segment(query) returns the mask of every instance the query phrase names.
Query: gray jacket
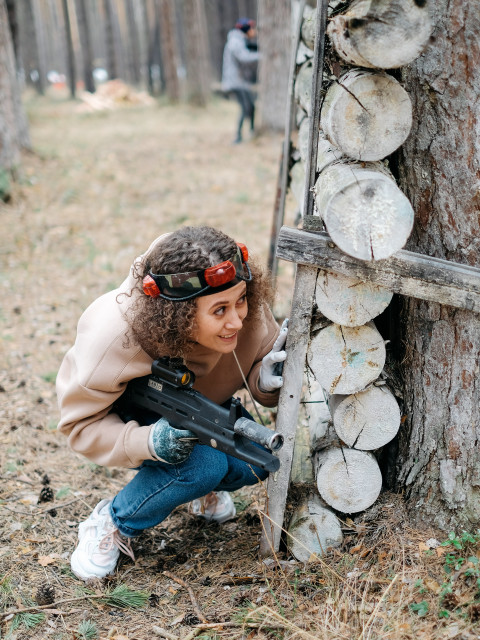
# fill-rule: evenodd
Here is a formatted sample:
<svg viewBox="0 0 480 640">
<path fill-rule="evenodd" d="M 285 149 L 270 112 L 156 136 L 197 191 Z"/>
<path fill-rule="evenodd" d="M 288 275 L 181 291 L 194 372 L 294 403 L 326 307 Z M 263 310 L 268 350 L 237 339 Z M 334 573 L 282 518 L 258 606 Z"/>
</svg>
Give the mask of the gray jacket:
<svg viewBox="0 0 480 640">
<path fill-rule="evenodd" d="M 247 79 L 251 72 L 251 66 L 259 60 L 259 53 L 255 51 L 250 51 L 247 47 L 247 36 L 239 29 L 232 29 L 228 34 L 223 56 L 222 81 L 222 89 L 225 91 L 244 88 L 248 88 L 252 85 Z"/>
</svg>

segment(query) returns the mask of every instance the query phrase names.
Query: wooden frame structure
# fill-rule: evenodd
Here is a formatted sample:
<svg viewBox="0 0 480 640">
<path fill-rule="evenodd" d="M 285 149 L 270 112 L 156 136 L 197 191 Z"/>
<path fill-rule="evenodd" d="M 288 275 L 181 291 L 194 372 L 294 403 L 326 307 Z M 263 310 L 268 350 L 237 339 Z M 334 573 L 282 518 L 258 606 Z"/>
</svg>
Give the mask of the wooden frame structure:
<svg viewBox="0 0 480 640">
<path fill-rule="evenodd" d="M 263 518 L 263 531 L 260 543 L 260 555 L 270 555 L 279 549 L 291 476 L 298 416 L 301 400 L 306 357 L 309 341 L 318 269 L 339 273 L 376 284 L 396 293 L 480 313 L 480 269 L 404 250 L 397 251 L 391 258 L 374 261 L 364 261 L 350 256 L 339 249 L 327 233 L 321 231 L 322 221 L 314 212 L 313 188 L 316 176 L 317 150 L 322 99 L 324 48 L 328 0 L 318 0 L 317 7 L 315 47 L 313 57 L 313 70 L 309 134 L 305 173 L 303 230 L 283 226 L 275 231 L 276 259 L 286 260 L 297 264 L 287 344 L 287 357 L 283 373 L 284 381 L 279 400 L 276 427 L 284 436 L 285 444 L 279 453 L 280 469 L 269 477 L 267 487 L 267 502 Z M 291 123 L 286 130 L 285 150 L 289 147 Z M 280 187 L 286 191 L 286 178 Z M 279 197 L 283 205 L 285 192 Z M 284 154 L 283 165 L 289 159 Z"/>
</svg>

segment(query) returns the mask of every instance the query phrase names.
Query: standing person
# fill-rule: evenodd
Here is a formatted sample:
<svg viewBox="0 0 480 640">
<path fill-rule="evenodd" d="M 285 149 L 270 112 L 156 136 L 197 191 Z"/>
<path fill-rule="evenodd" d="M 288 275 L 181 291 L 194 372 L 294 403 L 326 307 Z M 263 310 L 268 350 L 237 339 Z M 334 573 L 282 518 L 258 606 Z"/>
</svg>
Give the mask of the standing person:
<svg viewBox="0 0 480 640">
<path fill-rule="evenodd" d="M 88 307 L 79 320 L 76 341 L 63 360 L 57 378 L 57 391 L 60 410 L 59 430 L 67 436 L 71 448 L 98 464 L 138 469 L 137 475 L 114 497 L 101 500 L 87 520 L 79 524 L 79 543 L 71 558 L 72 571 L 81 579 L 101 578 L 114 571 L 121 551 L 134 559 L 130 541 L 144 530 L 160 523 L 179 505 L 191 502 L 193 514 L 221 523 L 235 516 L 235 508 L 229 492 L 265 479 L 267 473 L 220 451 L 197 443 L 192 432 L 175 428 L 162 417 L 153 424 L 142 425 L 135 420 L 123 421 L 115 406 L 130 380 L 150 374 L 152 361 L 162 356 L 181 357 L 196 377 L 194 388 L 216 403 L 228 407 L 235 392 L 242 387 L 244 376 L 255 399 L 266 407 L 275 406 L 283 379 L 274 373 L 275 363 L 285 360 L 286 327 L 280 330 L 270 311 L 271 292 L 268 278 L 255 263 L 249 261 L 247 249 L 223 233 L 210 227 L 185 227 L 156 239 L 145 254 L 135 261 L 127 278 L 120 287 L 101 296 Z"/>
<path fill-rule="evenodd" d="M 223 56 L 222 79 L 222 89 L 226 92 L 234 95 L 240 106 L 240 114 L 237 129 L 237 133 L 234 143 L 240 143 L 242 139 L 242 130 L 244 119 L 247 118 L 250 122 L 250 131 L 254 132 L 255 100 L 255 96 L 252 90 L 252 84 L 249 79 L 252 75 L 252 66 L 259 61 L 259 52 L 248 49 L 248 41 L 254 39 L 256 35 L 255 21 L 242 18 L 228 34 Z"/>
</svg>

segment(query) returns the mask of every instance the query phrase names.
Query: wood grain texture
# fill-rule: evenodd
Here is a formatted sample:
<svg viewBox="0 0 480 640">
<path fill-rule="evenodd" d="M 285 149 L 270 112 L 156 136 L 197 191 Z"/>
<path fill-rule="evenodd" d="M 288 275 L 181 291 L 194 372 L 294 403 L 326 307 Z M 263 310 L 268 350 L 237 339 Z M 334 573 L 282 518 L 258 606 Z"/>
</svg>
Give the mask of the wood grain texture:
<svg viewBox="0 0 480 640">
<path fill-rule="evenodd" d="M 280 231 L 277 249 L 278 258 L 306 265 L 314 266 L 357 277 L 362 280 L 376 283 L 394 292 L 413 297 L 437 302 L 459 308 L 480 312 L 480 268 L 457 263 L 404 250 L 399 251 L 388 259 L 375 262 L 366 262 L 349 256 L 337 248 L 327 233 L 300 230 L 284 226 Z"/>
</svg>

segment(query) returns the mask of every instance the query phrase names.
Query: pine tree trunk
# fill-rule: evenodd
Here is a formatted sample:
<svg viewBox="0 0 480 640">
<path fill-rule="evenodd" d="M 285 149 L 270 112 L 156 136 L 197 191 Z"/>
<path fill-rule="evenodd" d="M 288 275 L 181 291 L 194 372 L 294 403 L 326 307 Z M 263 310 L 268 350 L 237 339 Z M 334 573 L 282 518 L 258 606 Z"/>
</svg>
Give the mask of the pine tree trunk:
<svg viewBox="0 0 480 640">
<path fill-rule="evenodd" d="M 20 148 L 29 142 L 25 116 L 20 99 L 20 94 L 17 82 L 15 59 L 6 8 L 4 0 L 0 0 L 0 172 L 4 171 L 14 174 L 20 163 Z M 3 199 L 8 194 L 3 193 Z"/>
<path fill-rule="evenodd" d="M 45 79 L 44 70 L 40 63 L 40 59 L 34 12 L 34 0 L 19 0 L 17 7 L 18 11 L 20 43 L 23 64 L 25 71 L 27 83 L 35 87 L 38 92 L 43 95 L 45 88 Z"/>
<path fill-rule="evenodd" d="M 438 0 L 433 4 L 434 40 L 424 54 L 402 72 L 405 85 L 413 104 L 414 124 L 409 138 L 402 149 L 400 159 L 401 186 L 411 201 L 416 214 L 416 221 L 408 249 L 474 266 L 480 266 L 479 210 L 480 204 L 479 178 L 480 146 L 478 141 L 480 80 L 480 15 L 478 2 Z M 404 334 L 401 338 L 407 346 L 403 363 L 407 422 L 400 432 L 397 488 L 404 491 L 413 515 L 419 520 L 437 525 L 446 530 L 477 529 L 480 516 L 480 377 L 478 371 L 480 351 L 480 319 L 478 314 L 409 298 L 404 300 Z"/>
<path fill-rule="evenodd" d="M 259 49 L 261 56 L 259 64 L 259 84 L 260 88 L 259 101 L 259 112 L 262 128 L 284 131 L 285 125 L 288 85 L 288 71 L 290 63 L 291 30 L 291 0 L 259 0 Z"/>
<path fill-rule="evenodd" d="M 178 53 L 178 43 L 176 29 L 176 23 L 175 6 L 172 0 L 156 0 L 159 4 L 160 30 L 160 41 L 164 75 L 165 90 L 170 100 L 173 102 L 180 100 L 180 85 L 177 70 L 179 54 Z"/>
<path fill-rule="evenodd" d="M 135 7 L 132 0 L 125 0 L 125 8 L 127 20 L 126 23 L 126 34 L 129 47 L 128 64 L 131 81 L 137 86 L 140 82 L 140 48 L 138 28 L 135 12 Z"/>
<path fill-rule="evenodd" d="M 187 99 L 189 103 L 198 106 L 206 106 L 210 95 L 211 79 L 209 46 L 205 10 L 203 0 L 184 0 L 182 4 L 185 33 L 185 56 L 187 79 Z"/>
<path fill-rule="evenodd" d="M 66 54 L 67 62 L 66 60 L 68 82 L 70 90 L 70 94 L 72 98 L 75 98 L 76 92 L 76 72 L 74 51 L 71 27 L 69 7 L 68 6 L 68 0 L 62 0 L 62 8 L 65 36 Z"/>
<path fill-rule="evenodd" d="M 104 19 L 105 31 L 106 62 L 106 65 L 109 79 L 116 79 L 118 76 L 118 67 L 115 46 L 113 24 L 113 13 L 112 0 L 103 0 Z"/>
<path fill-rule="evenodd" d="M 93 68 L 93 55 L 88 19 L 88 13 L 86 4 L 86 0 L 76 0 L 75 6 L 76 10 L 77 22 L 82 53 L 83 63 L 83 74 L 85 90 L 91 93 L 95 93 L 95 87 L 92 74 Z"/>
</svg>

